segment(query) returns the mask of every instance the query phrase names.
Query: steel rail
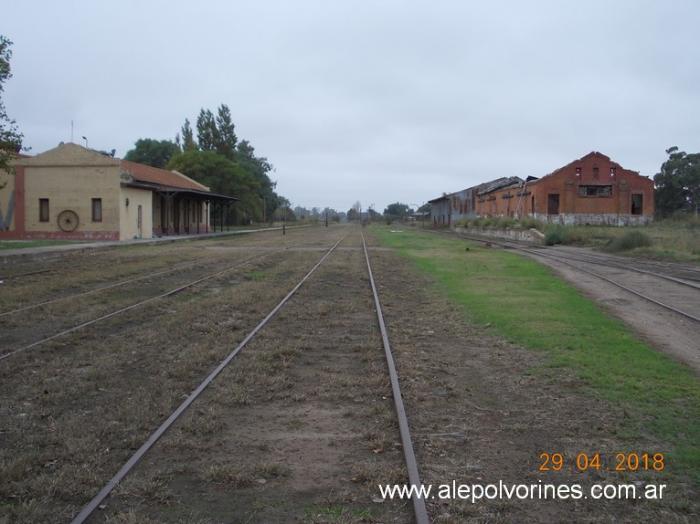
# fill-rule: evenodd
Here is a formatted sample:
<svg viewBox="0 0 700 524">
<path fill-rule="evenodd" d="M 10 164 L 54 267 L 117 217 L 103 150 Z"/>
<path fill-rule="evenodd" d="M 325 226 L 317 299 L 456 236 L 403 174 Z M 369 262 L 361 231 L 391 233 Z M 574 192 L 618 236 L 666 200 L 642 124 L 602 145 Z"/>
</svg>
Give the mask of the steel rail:
<svg viewBox="0 0 700 524">
<path fill-rule="evenodd" d="M 417 491 L 421 485 L 420 475 L 414 451 L 408 422 L 400 388 L 399 380 L 383 315 L 377 289 L 373 275 L 364 234 L 361 233 L 364 253 L 379 325 L 382 337 L 392 390 L 392 394 L 399 424 L 401 440 L 410 484 L 415 487 L 411 494 L 416 524 L 428 524 L 430 521 L 428 516 L 424 499 L 417 495 Z"/>
<path fill-rule="evenodd" d="M 150 278 L 182 269 L 196 264 L 202 260 L 198 260 L 183 263 L 166 270 L 162 270 L 137 277 L 121 281 L 70 295 L 47 300 L 25 306 L 11 310 L 0 312 L 0 317 L 6 316 L 48 305 L 92 294 L 122 286 L 134 282 Z"/>
<path fill-rule="evenodd" d="M 40 270 L 23 273 L 12 275 L 0 276 L 0 279 L 9 280 L 9 279 L 18 278 L 26 276 L 27 276 L 56 271 L 52 269 L 43 269 L 45 270 Z"/>
<path fill-rule="evenodd" d="M 72 524 L 83 524 L 119 483 L 140 461 L 143 457 L 211 383 L 227 366 L 233 359 L 277 313 L 346 237 L 343 237 L 335 243 L 291 290 L 253 329 L 189 395 L 179 406 L 149 437 L 97 494 L 83 508 L 77 516 L 72 520 Z"/>
<path fill-rule="evenodd" d="M 621 269 L 648 275 L 663 279 L 688 287 L 696 289 L 700 289 L 700 285 L 694 283 L 684 279 L 665 274 L 639 268 L 632 266 L 626 266 L 608 261 L 604 261 L 599 258 L 588 256 L 583 256 L 579 258 L 574 258 L 569 256 L 565 256 L 560 251 L 556 251 L 556 256 L 563 259 L 586 262 L 606 267 Z M 528 249 L 514 242 L 505 241 L 502 245 L 512 245 L 516 249 Z M 467 238 L 472 238 L 464 235 Z M 551 255 L 553 253 L 547 252 Z"/>
<path fill-rule="evenodd" d="M 107 250 L 111 248 L 125 247 L 134 245 L 153 246 L 161 244 L 169 244 L 181 241 L 186 241 L 227 240 L 227 237 L 234 237 L 238 235 L 251 234 L 261 232 L 278 231 L 283 228 L 280 226 L 264 228 L 226 231 L 214 234 L 202 234 L 198 237 L 193 235 L 189 235 L 184 238 L 173 237 L 164 241 L 160 241 L 156 239 L 146 240 L 138 244 L 134 243 L 121 245 L 113 244 L 86 248 L 76 244 L 75 249 L 51 252 L 48 254 L 60 255 L 73 253 L 77 252 L 84 253 L 95 250 Z M 11 275 L 0 275 L 0 280 L 8 280 L 38 274 L 58 271 L 55 269 L 46 269 Z M 311 223 L 306 225 L 288 226 L 287 230 L 306 228 L 314 226 Z M 0 257 L 2 256 L 0 251 Z"/>
<path fill-rule="evenodd" d="M 0 355 L 0 361 L 8 358 L 16 354 L 30 349 L 55 339 L 69 334 L 102 321 L 116 316 L 147 304 L 156 300 L 171 296 L 202 282 L 212 279 L 254 260 L 265 256 L 267 253 L 256 255 L 237 262 L 237 263 L 217 272 L 205 276 L 177 287 L 166 292 L 135 303 L 77 325 L 50 336 L 37 341 L 4 354 Z"/>
<path fill-rule="evenodd" d="M 700 318 L 665 303 L 643 294 L 627 286 L 605 276 L 566 261 L 572 259 L 565 257 L 559 257 L 550 253 L 547 253 L 526 248 L 521 246 L 516 245 L 510 248 L 544 258 L 550 258 L 575 269 L 605 281 L 617 287 L 659 306 L 691 320 L 700 323 Z M 458 235 L 467 239 L 498 245 L 502 247 L 510 247 L 505 243 L 463 235 Z"/>
<path fill-rule="evenodd" d="M 693 279 L 685 279 L 632 266 L 626 266 L 619 264 L 608 262 L 588 256 L 579 258 L 579 259 L 568 256 L 564 256 L 561 252 L 556 251 L 556 255 L 563 259 L 574 260 L 578 260 L 607 267 L 626 270 L 659 278 L 685 286 L 700 290 L 700 285 L 689 280 Z"/>
</svg>

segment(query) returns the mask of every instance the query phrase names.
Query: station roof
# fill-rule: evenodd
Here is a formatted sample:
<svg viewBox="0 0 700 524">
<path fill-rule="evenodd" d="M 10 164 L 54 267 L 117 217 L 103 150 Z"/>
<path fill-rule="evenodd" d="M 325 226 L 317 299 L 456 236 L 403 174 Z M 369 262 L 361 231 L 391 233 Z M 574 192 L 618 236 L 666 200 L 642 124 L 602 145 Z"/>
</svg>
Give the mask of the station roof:
<svg viewBox="0 0 700 524">
<path fill-rule="evenodd" d="M 120 164 L 123 171 L 127 173 L 137 181 L 176 188 L 197 190 L 202 191 L 209 191 L 209 188 L 179 172 L 157 168 L 143 164 L 121 159 Z"/>
<path fill-rule="evenodd" d="M 133 187 L 139 189 L 144 189 L 167 195 L 185 195 L 201 197 L 204 200 L 228 201 L 229 202 L 239 201 L 239 198 L 227 195 L 216 193 L 206 190 L 194 189 L 170 186 L 166 186 L 161 184 L 144 182 L 135 180 L 123 184 L 129 187 Z"/>
</svg>

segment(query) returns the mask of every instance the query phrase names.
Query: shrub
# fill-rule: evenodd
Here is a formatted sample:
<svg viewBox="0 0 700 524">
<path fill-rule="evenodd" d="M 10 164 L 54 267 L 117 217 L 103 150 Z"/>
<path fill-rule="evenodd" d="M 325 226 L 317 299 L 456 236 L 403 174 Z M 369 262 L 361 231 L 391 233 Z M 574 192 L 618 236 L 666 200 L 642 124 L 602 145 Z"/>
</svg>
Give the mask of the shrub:
<svg viewBox="0 0 700 524">
<path fill-rule="evenodd" d="M 563 243 L 563 237 L 562 232 L 558 229 L 551 229 L 545 234 L 544 243 L 549 246 Z"/>
<path fill-rule="evenodd" d="M 495 219 L 494 226 L 500 228 L 512 228 L 516 226 L 518 222 L 514 219 L 509 217 L 499 217 Z"/>
<path fill-rule="evenodd" d="M 648 235 L 640 231 L 630 231 L 625 233 L 621 236 L 613 239 L 607 244 L 606 249 L 613 252 L 626 251 L 642 247 L 648 247 L 652 245 L 652 240 Z"/>
<path fill-rule="evenodd" d="M 532 217 L 523 217 L 525 218 L 521 219 L 520 224 L 523 229 L 529 229 L 534 228 L 539 229 L 543 226 L 542 225 L 538 220 Z"/>
<path fill-rule="evenodd" d="M 545 229 L 545 236 L 544 241 L 546 245 L 567 244 L 572 243 L 572 236 L 569 229 L 565 226 L 557 224 L 547 225 Z"/>
</svg>

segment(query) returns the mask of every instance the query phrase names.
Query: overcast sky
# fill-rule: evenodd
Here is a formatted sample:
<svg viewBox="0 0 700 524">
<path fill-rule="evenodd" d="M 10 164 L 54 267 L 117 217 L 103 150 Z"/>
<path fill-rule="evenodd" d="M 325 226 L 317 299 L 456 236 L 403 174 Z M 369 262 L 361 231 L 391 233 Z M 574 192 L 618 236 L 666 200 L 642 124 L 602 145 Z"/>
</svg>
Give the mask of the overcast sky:
<svg viewBox="0 0 700 524">
<path fill-rule="evenodd" d="M 541 176 L 595 149 L 629 168 L 653 177 L 665 157 L 664 149 L 672 145 L 697 153 L 700 146 L 700 1 L 511 2 L 273 1 L 38 2 L 27 0 L 4 5 L 1 32 L 13 40 L 13 77 L 5 87 L 7 113 L 17 121 L 33 154 L 70 139 L 70 120 L 75 121 L 75 142 L 87 135 L 90 147 L 116 151 L 122 157 L 137 138 L 172 139 L 186 116 L 194 120 L 200 108 L 229 104 L 239 138 L 246 138 L 274 164 L 278 190 L 296 205 L 333 207 L 346 211 L 356 199 L 379 210 L 395 200 L 413 204 L 501 176 Z"/>
</svg>

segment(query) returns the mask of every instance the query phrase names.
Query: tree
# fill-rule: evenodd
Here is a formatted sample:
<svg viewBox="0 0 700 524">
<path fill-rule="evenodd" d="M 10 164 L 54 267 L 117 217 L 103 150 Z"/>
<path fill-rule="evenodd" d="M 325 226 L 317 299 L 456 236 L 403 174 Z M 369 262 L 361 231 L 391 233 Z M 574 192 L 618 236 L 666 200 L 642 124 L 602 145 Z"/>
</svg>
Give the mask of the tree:
<svg viewBox="0 0 700 524">
<path fill-rule="evenodd" d="M 231 207 L 231 214 L 229 218 L 236 223 L 243 223 L 249 220 L 254 220 L 258 221 L 262 219 L 262 203 L 257 194 L 259 187 L 257 180 L 238 164 L 213 151 L 202 151 L 197 150 L 182 152 L 172 158 L 167 167 L 178 171 L 211 188 L 213 192 L 235 196 L 240 200 Z"/>
<path fill-rule="evenodd" d="M 138 139 L 135 143 L 135 147 L 127 152 L 124 158 L 127 160 L 142 163 L 153 167 L 164 168 L 175 154 L 179 153 L 180 149 L 176 143 L 168 140 L 160 140 L 147 139 Z"/>
<path fill-rule="evenodd" d="M 5 171 L 9 171 L 9 160 L 21 151 L 23 136 L 19 131 L 15 121 L 9 118 L 6 111 L 2 97 L 5 82 L 12 77 L 10 62 L 12 55 L 12 42 L 4 36 L 0 34 L 0 170 Z"/>
<path fill-rule="evenodd" d="M 281 205 L 280 198 L 275 191 L 276 183 L 271 180 L 268 173 L 272 171 L 273 167 L 265 157 L 259 157 L 255 155 L 255 151 L 252 145 L 246 140 L 242 140 L 237 145 L 235 158 L 238 164 L 248 171 L 258 182 L 259 186 L 258 193 L 259 197 L 265 204 L 265 216 L 270 217 L 274 211 Z"/>
<path fill-rule="evenodd" d="M 215 147 L 218 153 L 234 161 L 237 142 L 237 138 L 235 132 L 235 127 L 232 121 L 230 110 L 227 105 L 221 104 L 218 109 L 215 121 L 217 131 L 215 137 L 216 142 Z"/>
<path fill-rule="evenodd" d="M 417 212 L 420 213 L 430 213 L 431 209 L 431 204 L 429 203 L 425 203 L 417 209 Z"/>
<path fill-rule="evenodd" d="M 401 219 L 406 217 L 412 212 L 408 205 L 397 202 L 388 205 L 384 211 L 384 215 L 389 218 L 396 218 Z"/>
<path fill-rule="evenodd" d="M 202 108 L 198 116 L 196 124 L 197 128 L 197 137 L 199 148 L 204 151 L 217 151 L 217 146 L 220 142 L 219 133 L 213 113 L 208 109 L 206 110 Z"/>
<path fill-rule="evenodd" d="M 688 154 L 674 146 L 665 151 L 670 156 L 662 165 L 659 173 L 654 176 L 654 181 L 656 186 L 655 199 L 657 213 L 661 216 L 668 216 L 676 212 L 692 211 L 697 216 L 700 211 L 700 153 Z"/>
<path fill-rule="evenodd" d="M 184 123 L 181 129 L 182 145 L 182 151 L 190 151 L 198 149 L 198 146 L 194 139 L 193 131 L 191 127 L 190 121 L 186 118 Z"/>
<path fill-rule="evenodd" d="M 225 104 L 221 104 L 217 110 L 216 115 L 209 109 L 201 109 L 196 122 L 197 132 L 197 142 L 195 142 L 189 120 L 186 119 L 181 131 L 183 152 L 194 151 L 201 151 L 212 152 L 234 163 L 240 171 L 244 172 L 256 182 L 255 192 L 264 218 L 272 218 L 274 212 L 282 205 L 279 195 L 274 190 L 277 184 L 269 178 L 269 173 L 275 169 L 265 157 L 259 157 L 255 155 L 255 148 L 246 140 L 238 141 L 236 134 L 229 107 Z"/>
</svg>

